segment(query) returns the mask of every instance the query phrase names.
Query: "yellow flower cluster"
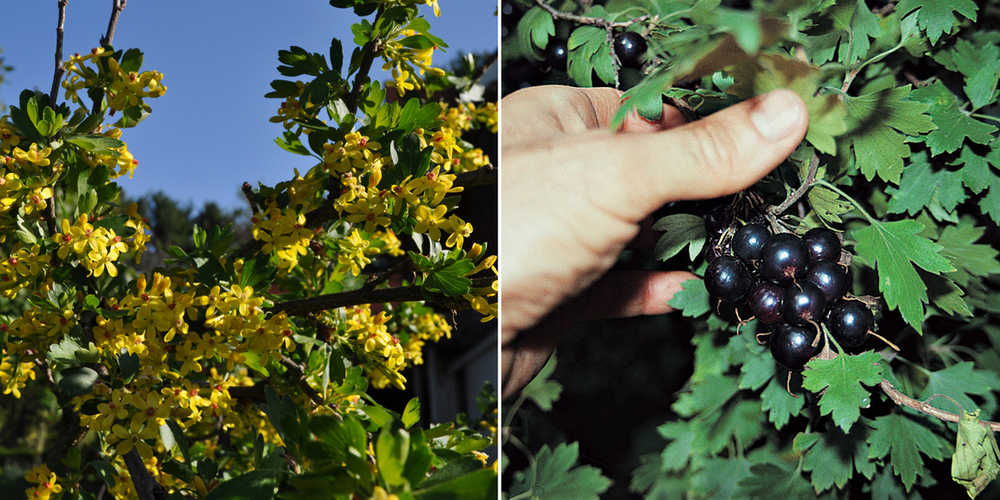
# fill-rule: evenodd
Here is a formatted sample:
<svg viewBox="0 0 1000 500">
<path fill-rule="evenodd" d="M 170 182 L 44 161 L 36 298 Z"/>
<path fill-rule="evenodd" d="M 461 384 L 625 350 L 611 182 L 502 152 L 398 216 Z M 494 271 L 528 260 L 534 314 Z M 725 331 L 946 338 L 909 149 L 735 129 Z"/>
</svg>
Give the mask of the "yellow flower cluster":
<svg viewBox="0 0 1000 500">
<path fill-rule="evenodd" d="M 360 276 L 363 268 L 371 262 L 370 256 L 381 254 L 396 256 L 402 255 L 401 243 L 391 229 L 374 233 L 364 238 L 356 227 L 347 237 L 337 240 L 337 270 L 343 272 L 348 270 L 356 276 Z"/>
<path fill-rule="evenodd" d="M 415 38 L 422 36 L 412 29 L 404 29 L 399 31 L 394 39 L 386 41 L 382 47 L 381 56 L 384 62 L 382 70 L 391 70 L 393 80 L 387 84 L 393 87 L 401 98 L 408 91 L 423 88 L 424 84 L 422 76 L 426 73 L 434 74 L 440 76 L 446 74 L 442 69 L 431 67 L 436 46 L 431 46 L 424 48 L 414 48 L 410 42 Z"/>
<path fill-rule="evenodd" d="M 391 385 L 400 389 L 405 388 L 406 379 L 401 372 L 409 366 L 423 364 L 422 349 L 426 342 L 435 342 L 451 337 L 451 326 L 443 316 L 415 303 L 405 303 L 390 309 L 374 313 L 371 305 L 362 305 L 347 309 L 341 318 L 348 342 L 362 361 L 366 373 L 372 385 L 377 388 L 384 388 Z"/>
<path fill-rule="evenodd" d="M 142 102 L 144 98 L 157 98 L 165 93 L 167 87 L 161 84 L 163 76 L 159 71 L 145 71 L 140 74 L 133 71 L 126 72 L 120 67 L 120 63 L 105 48 L 96 48 L 86 55 L 74 54 L 64 65 L 70 76 L 61 84 L 66 90 L 66 98 L 77 104 L 84 105 L 77 92 L 86 88 L 105 87 L 110 109 L 119 111 L 135 106 L 149 107 Z M 110 74 L 103 77 L 96 71 L 85 63 L 92 62 L 96 67 L 100 58 L 103 58 Z"/>
<path fill-rule="evenodd" d="M 62 232 L 53 236 L 53 240 L 59 245 L 57 254 L 60 259 L 66 260 L 71 251 L 75 254 L 81 264 L 89 271 L 92 276 L 99 277 L 106 271 L 112 277 L 119 275 L 115 263 L 122 254 L 130 250 L 123 237 L 116 234 L 114 230 L 102 227 L 94 227 L 89 221 L 88 214 L 81 214 L 72 226 L 68 219 L 63 219 L 61 225 Z M 144 242 L 140 245 L 136 245 L 135 249 L 144 248 Z M 143 230 L 141 240 L 146 237 Z"/>
<path fill-rule="evenodd" d="M 17 243 L 6 259 L 0 261 L 0 292 L 4 297 L 13 298 L 22 289 L 33 285 L 44 272 L 51 259 L 50 255 L 42 253 L 42 249 L 38 244 L 28 247 Z M 43 288 L 47 288 L 46 284 Z"/>
<path fill-rule="evenodd" d="M 495 318 L 498 313 L 498 304 L 496 301 L 490 302 L 491 298 L 496 297 L 499 290 L 499 282 L 494 279 L 489 287 L 477 288 L 473 288 L 464 297 L 470 304 L 473 309 L 483 315 L 481 322 L 487 322 Z M 471 276 L 487 269 L 491 269 L 495 276 L 499 274 L 495 266 L 498 257 L 494 255 L 487 256 L 483 255 L 483 247 L 475 243 L 465 257 L 475 261 L 479 260 L 476 265 L 470 272 L 466 273 L 467 276 Z"/>
<path fill-rule="evenodd" d="M 29 470 L 25 475 L 25 480 L 36 485 L 25 491 L 27 499 L 36 500 L 49 500 L 53 494 L 58 494 L 62 492 L 62 486 L 57 483 L 58 478 L 56 474 L 50 471 L 46 464 L 41 464 Z"/>
<path fill-rule="evenodd" d="M 34 371 L 34 364 L 30 361 L 25 361 L 17 362 L 7 355 L 5 350 L 0 353 L 0 385 L 3 389 L 3 394 L 11 394 L 16 398 L 20 399 L 21 395 L 21 390 L 25 387 L 29 380 L 33 380 L 37 377 Z"/>
<path fill-rule="evenodd" d="M 99 164 L 107 166 L 110 173 L 110 178 L 114 179 L 126 174 L 131 179 L 138 164 L 138 160 L 128 151 L 127 145 L 123 145 L 112 152 L 90 153 L 84 153 L 82 156 L 87 164 L 92 166 Z M 120 140 L 122 135 L 122 130 L 118 128 L 110 128 L 102 133 L 103 136 Z"/>
<path fill-rule="evenodd" d="M 297 267 L 300 256 L 304 256 L 313 236 L 313 232 L 305 227 L 306 219 L 304 214 L 293 208 L 278 208 L 276 204 L 272 204 L 261 214 L 256 215 L 251 219 L 253 224 L 252 234 L 255 240 L 263 242 L 262 253 L 275 252 L 279 262 L 279 268 L 287 271 Z"/>
</svg>

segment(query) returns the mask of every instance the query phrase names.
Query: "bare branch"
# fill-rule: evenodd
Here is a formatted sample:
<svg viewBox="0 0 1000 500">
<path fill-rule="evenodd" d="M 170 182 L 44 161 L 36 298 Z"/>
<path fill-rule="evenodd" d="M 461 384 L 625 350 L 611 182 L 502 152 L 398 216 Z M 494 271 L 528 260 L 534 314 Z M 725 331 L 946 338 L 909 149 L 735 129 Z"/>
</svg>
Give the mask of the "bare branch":
<svg viewBox="0 0 1000 500">
<path fill-rule="evenodd" d="M 68 4 L 68 0 L 58 0 L 58 19 L 56 33 L 55 68 L 50 93 L 50 101 L 54 107 L 58 97 L 59 84 L 64 73 L 64 69 L 62 65 L 64 29 L 66 10 Z"/>
<path fill-rule="evenodd" d="M 127 3 L 127 0 L 112 0 L 112 11 L 106 34 L 101 38 L 101 45 L 108 46 L 112 45 L 116 29 L 120 15 Z"/>
<path fill-rule="evenodd" d="M 395 302 L 428 301 L 447 301 L 449 297 L 429 292 L 418 286 L 411 286 L 370 290 L 360 290 L 324 295 L 279 303 L 269 308 L 269 312 L 275 313 L 284 312 L 291 316 L 302 316 L 325 310 L 364 304 Z M 489 287 L 495 279 L 491 278 L 472 278 L 472 288 Z M 470 308 L 468 304 L 463 301 L 455 300 L 448 305 L 455 309 Z"/>
<path fill-rule="evenodd" d="M 163 486 L 157 483 L 145 466 L 142 460 L 139 456 L 135 448 L 125 454 L 124 459 L 136 491 L 140 500 L 166 500 L 167 494 Z"/>
<path fill-rule="evenodd" d="M 644 15 L 624 21 L 617 22 L 613 22 L 600 18 L 589 17 L 562 12 L 547 4 L 542 0 L 535 0 L 536 4 L 555 18 L 570 21 L 579 24 L 584 24 L 598 26 L 610 30 L 616 28 L 627 28 L 633 24 L 642 22 L 649 19 L 650 15 Z"/>
<path fill-rule="evenodd" d="M 900 392 L 887 380 L 884 379 L 880 383 L 880 387 L 884 393 L 898 405 L 905 406 L 918 411 L 947 422 L 959 422 L 960 416 L 956 414 L 933 407 L 929 403 L 916 400 Z M 1000 431 L 1000 422 L 996 422 L 984 420 L 980 423 L 995 432 Z"/>
</svg>

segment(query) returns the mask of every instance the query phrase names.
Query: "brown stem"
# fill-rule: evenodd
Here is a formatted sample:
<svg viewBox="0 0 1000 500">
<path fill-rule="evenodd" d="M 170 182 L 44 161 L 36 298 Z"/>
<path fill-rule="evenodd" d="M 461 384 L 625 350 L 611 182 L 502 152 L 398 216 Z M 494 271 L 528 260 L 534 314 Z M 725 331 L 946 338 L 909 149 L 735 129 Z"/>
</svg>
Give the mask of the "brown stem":
<svg viewBox="0 0 1000 500">
<path fill-rule="evenodd" d="M 816 174 L 818 169 L 819 161 L 818 155 L 814 153 L 811 159 L 807 175 L 802 181 L 799 187 L 786 198 L 782 203 L 771 210 L 772 215 L 779 215 L 799 200 L 812 186 L 815 182 Z"/>
<path fill-rule="evenodd" d="M 960 416 L 954 413 L 939 409 L 932 406 L 926 402 L 922 402 L 905 395 L 898 390 L 886 379 L 882 379 L 880 383 L 880 387 L 884 393 L 898 405 L 905 406 L 947 422 L 959 422 Z M 995 422 L 982 419 L 981 424 L 988 427 L 995 432 L 1000 431 L 1000 422 Z"/>
<path fill-rule="evenodd" d="M 145 466 L 134 447 L 123 458 L 128 469 L 138 496 L 142 500 L 166 500 L 167 494 L 163 486 L 157 483 Z"/>
<path fill-rule="evenodd" d="M 317 392 L 305 379 L 304 368 L 289 357 L 282 355 L 281 364 L 286 367 L 296 380 L 298 384 L 316 405 L 323 405 L 324 401 L 324 397 Z"/>
<path fill-rule="evenodd" d="M 360 290 L 324 295 L 279 303 L 269 308 L 269 312 L 275 313 L 284 312 L 290 316 L 302 316 L 325 310 L 364 304 L 421 301 L 448 300 L 448 297 L 426 291 L 420 286 L 400 287 L 379 289 L 368 291 Z M 477 288 L 490 286 L 495 278 L 472 278 L 472 287 Z M 457 309 L 470 307 L 463 302 L 456 300 L 450 305 Z"/>
<path fill-rule="evenodd" d="M 626 21 L 616 22 L 612 22 L 605 19 L 578 15 L 562 12 L 547 4 L 542 0 L 535 0 L 536 4 L 555 18 L 570 21 L 579 24 L 584 24 L 598 26 L 606 29 L 623 28 L 629 27 L 633 24 L 643 22 L 651 17 L 647 14 Z"/>
<path fill-rule="evenodd" d="M 127 0 L 112 0 L 112 11 L 106 34 L 101 38 L 101 45 L 108 46 L 112 45 L 120 15 L 127 3 Z"/>
<path fill-rule="evenodd" d="M 56 34 L 55 68 L 50 93 L 50 102 L 54 108 L 57 101 L 59 84 L 64 73 L 64 69 L 62 65 L 64 29 L 66 12 L 66 8 L 68 4 L 68 0 L 58 0 L 58 18 Z"/>
</svg>

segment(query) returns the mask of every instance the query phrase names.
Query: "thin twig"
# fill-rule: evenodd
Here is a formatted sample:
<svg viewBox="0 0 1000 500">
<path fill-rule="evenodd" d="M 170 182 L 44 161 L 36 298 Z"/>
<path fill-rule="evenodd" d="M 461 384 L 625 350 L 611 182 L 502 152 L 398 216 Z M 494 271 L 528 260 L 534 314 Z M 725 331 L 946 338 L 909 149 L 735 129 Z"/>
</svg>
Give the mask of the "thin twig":
<svg viewBox="0 0 1000 500">
<path fill-rule="evenodd" d="M 579 24 L 593 25 L 607 29 L 622 28 L 626 28 L 634 24 L 643 22 L 651 17 L 647 14 L 624 21 L 616 22 L 612 22 L 605 19 L 578 15 L 562 12 L 547 4 L 542 0 L 535 0 L 536 4 L 555 18 L 570 21 Z"/>
<path fill-rule="evenodd" d="M 771 210 L 771 214 L 779 215 L 799 200 L 812 186 L 815 182 L 816 174 L 818 169 L 819 161 L 818 155 L 814 153 L 811 159 L 807 175 L 802 181 L 799 187 L 786 198 L 782 203 Z"/>
<path fill-rule="evenodd" d="M 368 291 L 360 290 L 324 295 L 279 303 L 267 310 L 272 313 L 284 312 L 291 316 L 302 316 L 325 310 L 365 304 L 396 302 L 447 300 L 445 296 L 429 292 L 419 286 L 402 287 L 379 289 Z M 472 278 L 471 288 L 489 287 L 493 282 L 494 278 Z M 456 301 L 451 304 L 455 308 L 470 307 L 465 301 Z"/>
<path fill-rule="evenodd" d="M 105 46 L 110 46 L 112 45 L 120 15 L 122 11 L 126 6 L 128 0 L 112 0 L 112 11 L 106 34 L 101 38 L 101 44 Z"/>
<path fill-rule="evenodd" d="M 880 387 L 885 394 L 897 404 L 908 407 L 947 422 L 960 422 L 960 416 L 954 413 L 939 409 L 932 406 L 926 402 L 922 402 L 905 395 L 898 390 L 886 379 L 882 379 L 880 383 Z M 981 420 L 981 424 L 988 427 L 995 432 L 1000 431 L 1000 422 Z"/>
<path fill-rule="evenodd" d="M 66 12 L 66 8 L 68 4 L 68 0 L 58 0 L 58 20 L 56 32 L 55 68 L 50 93 L 50 101 L 52 106 L 55 107 L 58 95 L 59 84 L 64 73 L 64 69 L 62 65 L 64 29 Z"/>
</svg>

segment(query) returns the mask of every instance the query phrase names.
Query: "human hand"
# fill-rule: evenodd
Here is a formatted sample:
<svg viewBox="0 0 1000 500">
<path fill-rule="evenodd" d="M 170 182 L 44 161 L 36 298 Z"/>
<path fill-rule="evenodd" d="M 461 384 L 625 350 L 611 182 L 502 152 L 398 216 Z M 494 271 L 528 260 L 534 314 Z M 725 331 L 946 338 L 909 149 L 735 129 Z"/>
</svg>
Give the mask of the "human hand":
<svg viewBox="0 0 1000 500">
<path fill-rule="evenodd" d="M 620 104 L 621 92 L 615 89 L 542 86 L 517 91 L 502 100 L 501 237 L 502 370 L 504 398 L 514 393 L 530 381 L 551 354 L 560 331 L 573 320 L 669 313 L 668 302 L 683 281 L 695 277 L 689 272 L 607 272 L 625 245 L 637 235 L 640 221 L 668 201 L 714 198 L 739 191 L 757 182 L 791 153 L 804 137 L 809 116 L 800 98 L 791 91 L 779 90 L 746 101 L 687 125 L 678 110 L 665 105 L 660 122 L 652 123 L 633 114 L 626 119 L 619 134 L 608 129 Z"/>
</svg>

